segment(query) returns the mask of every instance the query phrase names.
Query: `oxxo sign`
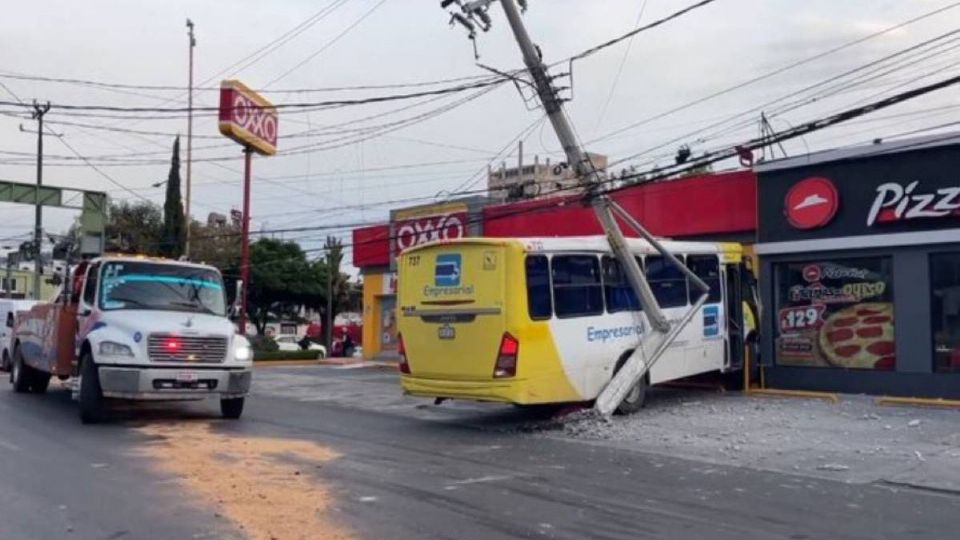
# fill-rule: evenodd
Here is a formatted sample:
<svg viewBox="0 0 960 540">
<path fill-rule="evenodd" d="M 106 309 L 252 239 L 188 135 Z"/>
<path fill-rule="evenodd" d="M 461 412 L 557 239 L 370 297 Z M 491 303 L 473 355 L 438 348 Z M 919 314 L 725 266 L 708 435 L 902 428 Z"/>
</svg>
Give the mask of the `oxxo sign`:
<svg viewBox="0 0 960 540">
<path fill-rule="evenodd" d="M 264 98 L 238 81 L 230 80 L 221 83 L 218 127 L 221 133 L 242 145 L 246 146 L 263 155 L 274 155 L 277 149 L 278 127 L 278 116 L 276 108 Z"/>
<path fill-rule="evenodd" d="M 394 223 L 393 232 L 395 240 L 396 253 L 421 244 L 434 241 L 459 239 L 468 235 L 469 227 L 469 212 L 466 204 L 456 203 L 443 205 L 399 211 L 394 215 Z"/>
<path fill-rule="evenodd" d="M 396 230 L 396 243 L 399 251 L 421 244 L 433 241 L 457 239 L 466 236 L 467 212 L 462 213 L 446 214 L 435 216 L 429 216 L 414 220 L 398 222 Z"/>
</svg>

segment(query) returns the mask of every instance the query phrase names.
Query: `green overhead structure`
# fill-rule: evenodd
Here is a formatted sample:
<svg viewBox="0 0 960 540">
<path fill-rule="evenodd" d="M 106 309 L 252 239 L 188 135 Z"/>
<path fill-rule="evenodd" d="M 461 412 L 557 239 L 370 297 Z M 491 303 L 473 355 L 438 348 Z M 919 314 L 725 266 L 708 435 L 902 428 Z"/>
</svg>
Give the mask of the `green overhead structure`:
<svg viewBox="0 0 960 540">
<path fill-rule="evenodd" d="M 102 192 L 81 190 L 44 185 L 37 190 L 36 184 L 23 183 L 0 180 L 0 202 L 16 203 L 34 205 L 38 203 L 43 206 L 76 209 L 81 210 L 79 225 L 79 248 L 81 256 L 94 256 L 102 253 L 105 245 L 104 239 L 107 220 L 108 199 L 106 193 Z M 75 193 L 83 195 L 79 202 L 71 204 L 68 203 L 79 198 L 71 195 L 64 203 L 64 192 Z"/>
</svg>

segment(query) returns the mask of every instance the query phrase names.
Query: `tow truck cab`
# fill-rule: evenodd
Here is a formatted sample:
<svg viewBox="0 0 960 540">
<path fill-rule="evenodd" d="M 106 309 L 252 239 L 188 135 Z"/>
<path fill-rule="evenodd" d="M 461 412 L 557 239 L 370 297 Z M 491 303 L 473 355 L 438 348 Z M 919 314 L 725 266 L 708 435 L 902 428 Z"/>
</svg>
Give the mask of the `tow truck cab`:
<svg viewBox="0 0 960 540">
<path fill-rule="evenodd" d="M 106 256 L 77 265 L 55 302 L 37 305 L 18 319 L 14 334 L 14 360 L 10 378 L 17 392 L 44 392 L 51 376 L 70 381 L 74 396 L 79 402 L 83 421 L 95 421 L 102 417 L 106 398 L 137 400 L 174 400 L 219 397 L 224 417 L 239 418 L 252 377 L 252 351 L 246 338 L 236 333 L 234 325 L 226 316 L 226 303 L 221 274 L 213 267 L 180 261 L 126 256 Z"/>
</svg>

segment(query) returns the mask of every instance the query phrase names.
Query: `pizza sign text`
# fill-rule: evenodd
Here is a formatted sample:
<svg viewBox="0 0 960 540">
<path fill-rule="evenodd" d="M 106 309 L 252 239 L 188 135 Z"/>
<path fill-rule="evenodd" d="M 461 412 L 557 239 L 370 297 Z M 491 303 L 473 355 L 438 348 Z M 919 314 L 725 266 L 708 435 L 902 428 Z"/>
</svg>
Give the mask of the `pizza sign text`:
<svg viewBox="0 0 960 540">
<path fill-rule="evenodd" d="M 877 223 L 888 223 L 921 218 L 934 218 L 952 215 L 960 215 L 960 186 L 941 188 L 932 193 L 917 192 L 920 181 L 914 181 L 904 186 L 896 182 L 890 182 L 879 185 L 876 189 L 877 193 L 867 216 L 867 226 L 872 226 Z"/>
</svg>

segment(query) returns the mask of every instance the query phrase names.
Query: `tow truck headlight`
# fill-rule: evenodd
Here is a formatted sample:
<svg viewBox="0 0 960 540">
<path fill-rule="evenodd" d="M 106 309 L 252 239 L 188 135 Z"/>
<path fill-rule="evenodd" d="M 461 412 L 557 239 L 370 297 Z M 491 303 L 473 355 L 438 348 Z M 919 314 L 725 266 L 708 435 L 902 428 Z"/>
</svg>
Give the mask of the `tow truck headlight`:
<svg viewBox="0 0 960 540">
<path fill-rule="evenodd" d="M 252 350 L 249 345 L 241 344 L 236 347 L 235 354 L 235 359 L 238 361 L 249 361 L 252 357 Z"/>
<path fill-rule="evenodd" d="M 99 350 L 100 354 L 108 356 L 134 356 L 132 349 L 129 346 L 114 342 L 106 341 L 101 343 L 100 342 Z"/>
</svg>

